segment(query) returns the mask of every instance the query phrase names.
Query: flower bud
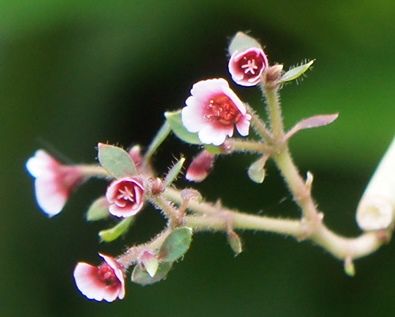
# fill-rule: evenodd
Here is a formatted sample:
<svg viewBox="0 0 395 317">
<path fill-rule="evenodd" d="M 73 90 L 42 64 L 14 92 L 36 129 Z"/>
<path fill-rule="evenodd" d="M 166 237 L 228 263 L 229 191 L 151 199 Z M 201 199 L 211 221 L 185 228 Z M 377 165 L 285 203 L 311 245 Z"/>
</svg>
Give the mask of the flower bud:
<svg viewBox="0 0 395 317">
<path fill-rule="evenodd" d="M 360 228 L 364 230 L 378 230 L 387 228 L 394 222 L 395 204 L 395 137 L 381 161 L 369 183 L 361 199 L 357 209 L 356 219 Z"/>
<path fill-rule="evenodd" d="M 187 170 L 186 177 L 187 180 L 196 182 L 200 182 L 204 180 L 209 174 L 212 170 L 214 165 L 215 155 L 210 153 L 206 150 L 203 150 L 195 157 L 190 165 Z"/>
</svg>

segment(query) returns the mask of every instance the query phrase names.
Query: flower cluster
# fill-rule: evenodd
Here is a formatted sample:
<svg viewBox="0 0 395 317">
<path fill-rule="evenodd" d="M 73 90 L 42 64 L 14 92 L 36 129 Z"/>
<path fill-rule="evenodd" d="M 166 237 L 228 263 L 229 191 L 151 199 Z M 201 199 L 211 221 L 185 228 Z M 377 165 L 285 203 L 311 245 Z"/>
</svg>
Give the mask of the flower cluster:
<svg viewBox="0 0 395 317">
<path fill-rule="evenodd" d="M 87 221 L 96 221 L 111 218 L 116 224 L 99 232 L 100 241 L 108 243 L 115 240 L 126 233 L 145 206 L 149 204 L 159 211 L 166 221 L 165 228 L 151 240 L 143 244 L 130 246 L 123 254 L 115 257 L 98 253 L 103 261 L 97 266 L 80 261 L 73 270 L 76 287 L 89 299 L 111 302 L 125 297 L 125 280 L 128 271 L 132 268 L 131 281 L 141 285 L 149 285 L 165 279 L 175 263 L 182 259 L 190 247 L 194 228 L 201 230 L 221 230 L 225 232 L 230 246 L 236 255 L 242 251 L 242 242 L 235 230 L 240 229 L 264 230 L 285 234 L 299 238 L 311 232 L 315 232 L 309 238 L 339 258 L 344 259 L 346 272 L 353 274 L 352 257 L 363 256 L 377 249 L 394 227 L 395 201 L 395 181 L 394 176 L 395 142 L 390 148 L 365 192 L 357 211 L 357 222 L 362 230 L 381 233 L 376 235 L 368 233 L 361 239 L 345 239 L 331 232 L 321 221 L 322 217 L 311 195 L 313 176 L 309 172 L 306 181 L 299 174 L 288 149 L 288 140 L 299 131 L 328 125 L 337 118 L 337 114 L 314 116 L 300 121 L 288 131 L 284 131 L 280 106 L 277 94 L 283 83 L 297 78 L 309 69 L 313 61 L 291 69 L 283 74 L 283 65 L 269 66 L 267 56 L 258 42 L 244 33 L 238 32 L 230 44 L 228 69 L 231 77 L 237 85 L 246 86 L 259 85 L 267 100 L 268 123 L 239 98 L 224 78 L 212 78 L 199 81 L 193 85 L 184 107 L 177 111 L 165 113 L 166 121 L 143 155 L 139 145 L 135 145 L 128 151 L 116 146 L 98 143 L 98 164 L 86 165 L 68 165 L 61 163 L 43 150 L 38 150 L 26 163 L 27 170 L 35 180 L 35 193 L 38 204 L 47 215 L 53 216 L 61 212 L 74 189 L 84 181 L 93 176 L 101 178 L 108 182 L 105 192 L 92 203 L 87 212 Z M 294 200 L 302 210 L 303 216 L 300 221 L 279 219 L 247 214 L 222 207 L 219 201 L 215 204 L 204 202 L 200 193 L 192 188 L 179 189 L 172 185 L 183 171 L 184 157 L 175 162 L 164 176 L 155 173 L 151 157 L 171 132 L 187 143 L 201 146 L 200 152 L 194 157 L 186 171 L 186 181 L 202 182 L 213 170 L 217 156 L 239 152 L 247 152 L 256 156 L 246 171 L 250 179 L 256 183 L 262 183 L 266 177 L 265 164 L 271 158 L 282 173 Z M 248 139 L 250 128 L 254 128 L 256 135 Z M 235 129 L 240 138 L 234 138 Z"/>
<path fill-rule="evenodd" d="M 111 178 L 104 196 L 96 200 L 89 209 L 87 218 L 90 222 L 112 216 L 120 221 L 115 227 L 99 232 L 99 236 L 109 242 L 124 234 L 131 223 L 131 219 L 141 211 L 146 201 L 150 202 L 168 218 L 170 231 L 166 230 L 149 245 L 132 247 L 122 255 L 116 258 L 98 253 L 104 259 L 101 264 L 96 266 L 83 262 L 78 263 L 74 271 L 74 276 L 77 287 L 88 299 L 111 301 L 125 298 L 125 277 L 127 269 L 131 266 L 135 266 L 132 276 L 133 281 L 144 285 L 149 284 L 164 278 L 174 262 L 186 252 L 187 246 L 180 252 L 179 237 L 190 243 L 191 230 L 187 228 L 176 228 L 181 225 L 187 202 L 201 195 L 190 189 L 180 196 L 186 201 L 177 208 L 171 203 L 163 199 L 162 195 L 181 171 L 182 161 L 172 167 L 166 177 L 162 180 L 155 175 L 149 160 L 151 154 L 142 155 L 140 145 L 135 145 L 127 152 L 117 147 L 99 143 L 98 150 L 99 166 L 80 165 L 63 165 L 41 149 L 27 162 L 26 167 L 35 180 L 36 195 L 39 206 L 49 215 L 56 215 L 62 210 L 72 191 L 84 180 L 92 176 L 103 176 Z M 249 134 L 252 114 L 247 112 L 247 107 L 230 87 L 228 82 L 222 78 L 215 78 L 200 81 L 194 84 L 179 117 L 182 127 L 179 136 L 186 135 L 204 145 L 212 145 L 218 149 L 225 148 L 225 140 L 233 137 L 235 128 L 242 138 Z M 246 40 L 249 45 L 245 46 L 245 36 L 239 33 L 231 43 L 232 49 L 228 67 L 231 76 L 235 83 L 244 86 L 253 86 L 263 82 L 263 75 L 268 67 L 268 60 L 258 42 Z M 200 182 L 207 177 L 213 168 L 216 154 L 204 148 L 192 161 L 186 172 L 186 180 Z M 153 152 L 165 138 L 159 134 L 147 152 Z M 174 132 L 178 131 L 176 127 L 172 127 Z M 177 243 L 176 249 L 171 243 Z"/>
</svg>

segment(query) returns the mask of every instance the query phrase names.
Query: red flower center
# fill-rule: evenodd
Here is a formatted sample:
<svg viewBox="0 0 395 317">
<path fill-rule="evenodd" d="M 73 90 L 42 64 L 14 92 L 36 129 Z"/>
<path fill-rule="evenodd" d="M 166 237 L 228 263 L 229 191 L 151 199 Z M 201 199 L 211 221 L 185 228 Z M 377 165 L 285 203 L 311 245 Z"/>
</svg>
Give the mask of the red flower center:
<svg viewBox="0 0 395 317">
<path fill-rule="evenodd" d="M 98 273 L 97 273 L 100 280 L 108 286 L 113 285 L 118 282 L 118 278 L 117 278 L 115 273 L 113 269 L 106 263 L 104 263 L 98 267 Z"/>
<path fill-rule="evenodd" d="M 234 123 L 238 121 L 241 115 L 239 110 L 234 103 L 229 97 L 224 94 L 220 94 L 211 98 L 207 107 L 206 112 L 206 118 L 215 121 L 219 122 L 225 125 L 229 125 Z"/>
<path fill-rule="evenodd" d="M 135 197 L 134 188 L 134 184 L 125 182 L 121 185 L 124 185 L 118 189 L 116 198 L 117 200 L 117 204 L 121 206 L 125 206 L 128 203 L 135 203 Z"/>
<path fill-rule="evenodd" d="M 244 74 L 246 77 L 251 78 L 256 77 L 261 71 L 265 66 L 264 63 L 264 58 L 259 53 L 255 52 L 247 52 L 238 62 L 238 66 Z"/>
</svg>

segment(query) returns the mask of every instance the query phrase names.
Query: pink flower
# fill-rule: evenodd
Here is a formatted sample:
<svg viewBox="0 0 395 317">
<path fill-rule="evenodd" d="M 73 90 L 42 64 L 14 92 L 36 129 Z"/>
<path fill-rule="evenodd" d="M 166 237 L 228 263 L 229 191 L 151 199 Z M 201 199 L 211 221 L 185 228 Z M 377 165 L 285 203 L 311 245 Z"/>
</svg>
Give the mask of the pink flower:
<svg viewBox="0 0 395 317">
<path fill-rule="evenodd" d="M 26 162 L 26 167 L 29 172 L 35 179 L 35 193 L 38 204 L 43 211 L 50 216 L 53 216 L 57 214 L 62 210 L 68 199 L 73 189 L 82 182 L 84 176 L 79 168 L 74 166 L 67 166 L 60 163 L 43 150 L 39 150 Z"/>
<path fill-rule="evenodd" d="M 238 84 L 244 86 L 253 86 L 259 83 L 261 79 L 261 75 L 268 65 L 268 61 L 266 56 L 262 49 L 253 47 L 245 50 L 241 52 L 236 51 L 232 54 L 228 64 L 228 68 L 233 80 Z"/>
<path fill-rule="evenodd" d="M 248 136 L 251 116 L 246 113 L 246 109 L 244 104 L 230 88 L 226 80 L 221 79 L 211 79 L 199 82 L 193 85 L 191 92 L 191 96 L 187 98 L 186 103 L 187 106 L 182 109 L 182 122 L 185 128 L 190 132 L 194 133 L 198 132 L 199 139 L 202 143 L 209 144 L 219 145 L 223 143 L 228 135 L 230 138 L 233 134 L 235 124 L 240 135 L 244 136 Z"/>
<path fill-rule="evenodd" d="M 111 183 L 107 190 L 106 195 L 107 200 L 110 204 L 109 208 L 109 212 L 114 215 L 118 217 L 128 217 L 134 215 L 141 210 L 144 202 L 144 187 L 140 179 L 136 177 L 128 177 L 119 179 Z"/>
<path fill-rule="evenodd" d="M 118 298 L 123 299 L 125 295 L 124 268 L 112 257 L 101 254 L 98 254 L 105 260 L 100 266 L 94 266 L 84 262 L 80 262 L 75 266 L 74 275 L 75 282 L 78 288 L 87 298 L 99 301 L 104 300 L 108 302 L 111 302 Z"/>
<path fill-rule="evenodd" d="M 190 181 L 199 182 L 203 181 L 206 178 L 213 168 L 214 164 L 215 156 L 216 155 L 212 154 L 206 150 L 203 150 L 194 158 L 192 162 L 189 166 L 186 173 L 186 179 Z"/>
</svg>

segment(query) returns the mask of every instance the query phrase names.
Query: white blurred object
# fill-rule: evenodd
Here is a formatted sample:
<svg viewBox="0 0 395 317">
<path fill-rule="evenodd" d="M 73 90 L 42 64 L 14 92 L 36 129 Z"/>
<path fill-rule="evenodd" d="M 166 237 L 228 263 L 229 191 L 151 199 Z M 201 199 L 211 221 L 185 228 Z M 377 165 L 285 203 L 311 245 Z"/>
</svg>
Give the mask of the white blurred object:
<svg viewBox="0 0 395 317">
<path fill-rule="evenodd" d="M 367 231 L 385 229 L 389 227 L 394 222 L 395 206 L 395 136 L 388 149 L 377 168 L 366 189 L 361 199 L 357 209 L 356 219 L 360 228 Z"/>
</svg>

